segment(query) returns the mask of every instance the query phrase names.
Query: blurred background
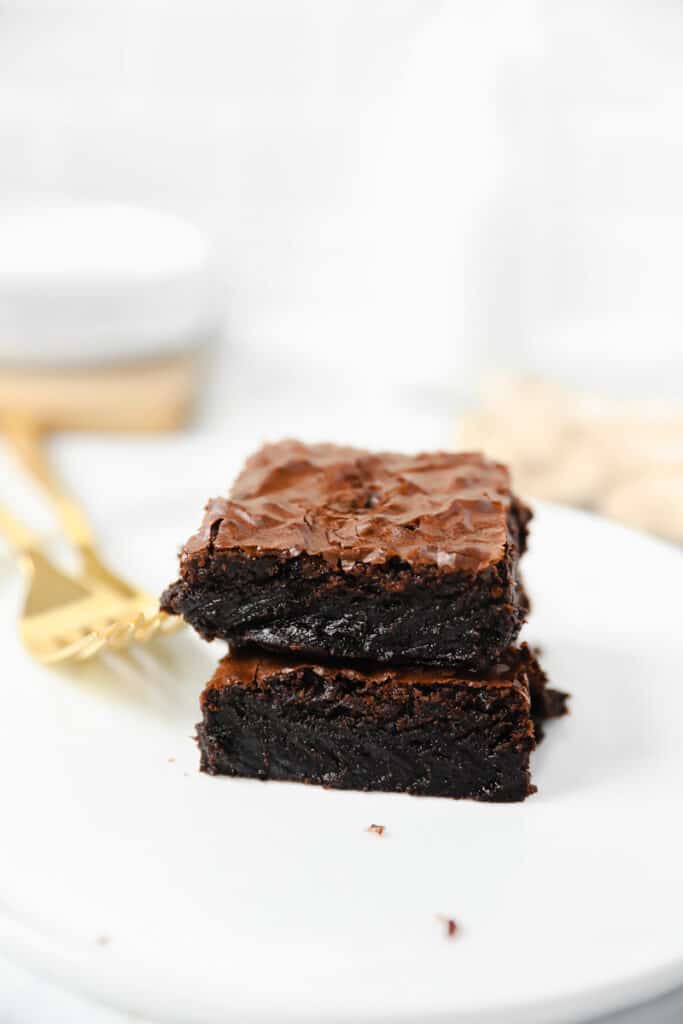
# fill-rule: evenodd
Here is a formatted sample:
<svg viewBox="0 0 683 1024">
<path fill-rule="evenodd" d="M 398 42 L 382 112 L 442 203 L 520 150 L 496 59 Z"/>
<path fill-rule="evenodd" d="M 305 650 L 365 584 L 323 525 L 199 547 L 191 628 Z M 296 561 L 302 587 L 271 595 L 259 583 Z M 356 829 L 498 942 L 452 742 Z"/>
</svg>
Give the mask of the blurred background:
<svg viewBox="0 0 683 1024">
<path fill-rule="evenodd" d="M 133 204 L 179 215 L 200 229 L 209 245 L 209 305 L 215 326 L 195 422 L 269 438 L 285 433 L 413 448 L 465 444 L 512 460 L 522 491 L 582 504 L 680 541 L 683 537 L 683 291 L 679 281 L 683 255 L 683 139 L 681 130 L 683 7 L 675 2 L 546 3 L 529 0 L 452 4 L 430 0 L 256 0 L 5 2 L 0 5 L 0 194 L 7 209 L 65 201 Z M 0 362 L 18 362 L 10 337 L 24 314 L 0 275 L 0 354 Z M 129 343 L 106 350 L 106 361 L 129 361 L 136 349 L 133 329 Z M 41 348 L 35 326 L 23 349 Z M 129 231 L 133 275 L 137 238 Z"/>
</svg>

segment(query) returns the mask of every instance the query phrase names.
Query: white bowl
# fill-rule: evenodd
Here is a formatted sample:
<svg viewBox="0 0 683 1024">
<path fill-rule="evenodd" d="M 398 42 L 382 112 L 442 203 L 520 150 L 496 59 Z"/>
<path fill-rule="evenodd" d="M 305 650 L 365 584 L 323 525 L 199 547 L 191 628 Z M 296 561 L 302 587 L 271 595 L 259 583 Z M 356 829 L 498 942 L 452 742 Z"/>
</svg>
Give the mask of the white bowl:
<svg viewBox="0 0 683 1024">
<path fill-rule="evenodd" d="M 209 330 L 214 318 L 211 306 L 207 242 L 200 230 L 176 216 L 146 208 L 110 203 L 57 203 L 37 203 L 0 211 L 0 362 L 36 366 L 71 366 L 158 355 L 180 350 Z"/>
</svg>

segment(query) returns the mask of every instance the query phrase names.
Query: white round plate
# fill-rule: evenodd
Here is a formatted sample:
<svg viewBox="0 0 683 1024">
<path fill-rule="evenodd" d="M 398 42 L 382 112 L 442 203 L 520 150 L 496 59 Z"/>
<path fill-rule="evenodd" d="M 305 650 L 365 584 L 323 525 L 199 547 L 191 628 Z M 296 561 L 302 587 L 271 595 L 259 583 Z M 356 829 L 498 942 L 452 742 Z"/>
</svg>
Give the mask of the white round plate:
<svg viewBox="0 0 683 1024">
<path fill-rule="evenodd" d="M 21 587 L 8 570 L 0 578 L 3 672 L 0 756 L 2 831 L 0 846 L 0 946 L 7 955 L 102 1001 L 161 1021 L 254 1024 L 294 1022 L 544 1022 L 582 1019 L 653 996 L 683 981 L 683 914 L 681 796 L 683 789 L 683 682 L 680 665 L 683 557 L 670 547 L 580 513 L 547 507 L 538 511 L 526 573 L 535 606 L 527 638 L 541 643 L 552 682 L 572 692 L 571 716 L 551 725 L 532 765 L 538 793 L 521 805 L 492 805 L 392 795 L 333 792 L 313 787 L 202 777 L 193 737 L 198 694 L 222 650 L 184 634 L 136 660 L 55 673 L 32 665 L 15 641 L 13 619 Z M 151 522 L 107 538 L 111 559 L 137 577 L 163 584 L 184 524 Z M 456 919 L 459 931 L 449 939 L 443 917 Z M 385 825 L 383 837 L 366 831 L 371 823 Z"/>
</svg>

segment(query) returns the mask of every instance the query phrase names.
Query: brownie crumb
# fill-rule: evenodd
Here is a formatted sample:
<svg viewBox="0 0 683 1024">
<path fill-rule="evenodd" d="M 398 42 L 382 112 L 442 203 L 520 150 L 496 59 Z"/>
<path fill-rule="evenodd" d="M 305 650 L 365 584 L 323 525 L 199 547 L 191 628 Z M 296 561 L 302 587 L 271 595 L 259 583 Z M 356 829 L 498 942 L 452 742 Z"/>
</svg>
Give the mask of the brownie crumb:
<svg viewBox="0 0 683 1024">
<path fill-rule="evenodd" d="M 440 914 L 436 917 L 445 925 L 446 931 L 446 935 L 448 938 L 452 938 L 458 933 L 458 926 L 455 919 Z"/>
<path fill-rule="evenodd" d="M 385 833 L 385 826 L 377 824 L 372 824 L 368 827 L 367 831 L 381 836 Z"/>
<path fill-rule="evenodd" d="M 109 945 L 111 941 L 109 935 L 102 934 L 97 936 L 96 940 L 96 944 L 101 947 L 104 947 Z"/>
</svg>

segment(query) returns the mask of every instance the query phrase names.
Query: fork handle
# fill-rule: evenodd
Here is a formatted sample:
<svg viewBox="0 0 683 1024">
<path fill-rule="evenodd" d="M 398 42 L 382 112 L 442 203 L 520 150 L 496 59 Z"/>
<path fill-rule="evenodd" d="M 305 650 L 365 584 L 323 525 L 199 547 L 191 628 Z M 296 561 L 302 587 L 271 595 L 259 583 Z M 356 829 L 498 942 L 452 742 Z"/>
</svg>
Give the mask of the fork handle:
<svg viewBox="0 0 683 1024">
<path fill-rule="evenodd" d="M 0 531 L 12 547 L 19 553 L 28 553 L 33 551 L 39 547 L 39 538 L 28 528 L 10 514 L 5 508 L 0 505 Z"/>
<path fill-rule="evenodd" d="M 20 416 L 8 415 L 2 417 L 0 428 L 13 450 L 16 456 L 35 481 L 41 486 L 50 499 L 60 522 L 62 532 L 75 547 L 84 548 L 91 546 L 93 541 L 92 531 L 87 517 L 77 502 L 66 493 L 52 472 L 44 455 L 42 443 L 44 433 L 38 424 Z"/>
</svg>

